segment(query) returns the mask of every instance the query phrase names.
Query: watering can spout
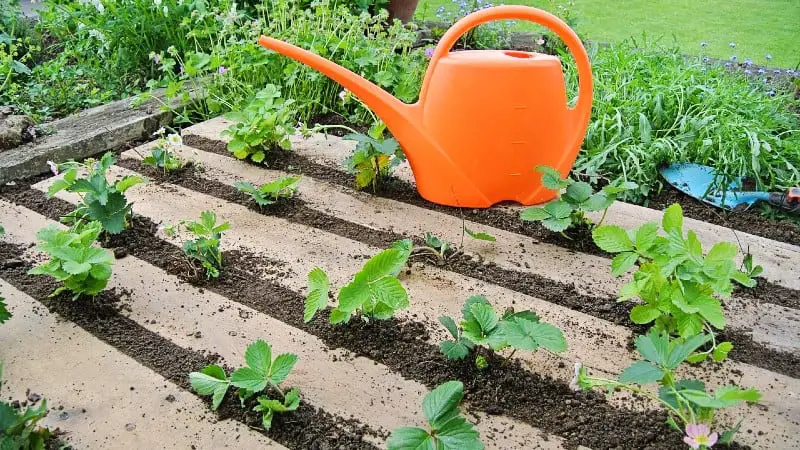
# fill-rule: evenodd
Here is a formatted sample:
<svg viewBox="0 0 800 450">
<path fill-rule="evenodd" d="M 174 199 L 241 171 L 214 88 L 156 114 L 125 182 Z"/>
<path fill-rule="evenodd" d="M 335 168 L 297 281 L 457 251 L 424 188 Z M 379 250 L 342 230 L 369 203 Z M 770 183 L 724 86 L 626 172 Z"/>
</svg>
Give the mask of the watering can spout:
<svg viewBox="0 0 800 450">
<path fill-rule="evenodd" d="M 341 85 L 369 106 L 372 111 L 385 122 L 394 135 L 401 141 L 405 140 L 396 132 L 400 130 L 414 131 L 418 134 L 417 139 L 425 134 L 421 132 L 419 120 L 420 116 L 417 111 L 417 105 L 406 104 L 371 82 L 355 73 L 316 54 L 291 44 L 262 35 L 259 40 L 259 44 L 264 47 L 275 51 L 307 65 L 321 72 Z"/>
</svg>

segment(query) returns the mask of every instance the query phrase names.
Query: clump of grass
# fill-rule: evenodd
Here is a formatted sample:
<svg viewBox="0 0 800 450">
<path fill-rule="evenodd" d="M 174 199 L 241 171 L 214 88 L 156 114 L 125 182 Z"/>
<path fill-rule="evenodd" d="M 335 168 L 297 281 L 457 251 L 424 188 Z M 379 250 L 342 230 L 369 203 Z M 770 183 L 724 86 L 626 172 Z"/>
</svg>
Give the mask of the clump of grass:
<svg viewBox="0 0 800 450">
<path fill-rule="evenodd" d="M 626 200 L 641 201 L 661 185 L 658 167 L 675 162 L 692 162 L 710 165 L 726 178 L 743 176 L 751 179 L 758 190 L 777 190 L 800 183 L 800 118 L 791 110 L 799 107 L 790 91 L 783 92 L 763 79 L 730 72 L 724 66 L 705 63 L 698 58 L 687 58 L 675 48 L 658 48 L 646 43 L 626 41 L 620 44 L 590 50 L 594 76 L 595 90 L 592 117 L 583 147 L 575 167 L 576 172 L 595 173 L 614 181 L 633 181 L 640 187 L 626 194 Z M 576 84 L 575 67 L 567 66 L 567 77 L 571 86 Z"/>
</svg>

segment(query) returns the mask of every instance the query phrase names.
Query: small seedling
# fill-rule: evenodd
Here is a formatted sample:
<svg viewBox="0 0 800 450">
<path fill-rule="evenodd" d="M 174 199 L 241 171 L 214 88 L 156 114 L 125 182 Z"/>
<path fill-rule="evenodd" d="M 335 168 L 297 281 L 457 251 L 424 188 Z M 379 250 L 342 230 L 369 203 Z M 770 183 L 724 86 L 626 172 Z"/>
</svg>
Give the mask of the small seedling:
<svg viewBox="0 0 800 450">
<path fill-rule="evenodd" d="M 424 246 L 414 248 L 414 253 L 423 252 L 436 256 L 440 261 L 445 261 L 448 250 L 452 250 L 452 244 L 436 236 L 429 232 L 426 232 L 424 241 L 426 245 Z"/>
<path fill-rule="evenodd" d="M 266 157 L 266 152 L 276 146 L 289 151 L 291 147 L 290 137 L 294 132 L 294 126 L 293 121 L 295 112 L 292 107 L 294 100 L 281 98 L 281 91 L 277 86 L 270 84 L 259 91 L 243 111 L 229 113 L 226 117 L 236 122 L 222 132 L 222 136 L 228 136 L 232 138 L 226 147 L 239 159 L 250 158 L 253 162 L 262 163 Z"/>
<path fill-rule="evenodd" d="M 223 232 L 231 227 L 228 221 L 217 225 L 217 217 L 213 211 L 202 211 L 199 222 L 182 220 L 180 223 L 189 231 L 194 234 L 198 238 L 184 242 L 183 247 L 184 253 L 191 259 L 199 261 L 206 271 L 207 278 L 218 278 L 222 265 L 222 254 L 219 248 L 220 243 Z M 168 235 L 174 235 L 174 227 L 169 227 L 165 229 Z"/>
<path fill-rule="evenodd" d="M 291 198 L 297 190 L 300 177 L 295 177 L 287 176 L 257 187 L 247 182 L 237 182 L 234 186 L 241 192 L 247 195 L 257 204 L 261 207 L 272 204 L 283 198 Z"/>
<path fill-rule="evenodd" d="M 589 183 L 570 179 L 562 179 L 560 173 L 551 167 L 539 166 L 535 169 L 542 174 L 542 183 L 544 187 L 558 192 L 558 198 L 546 204 L 542 207 L 530 207 L 523 210 L 520 216 L 523 221 L 540 221 L 543 226 L 552 231 L 562 233 L 570 228 L 578 226 L 588 226 L 592 228 L 596 225 L 586 216 L 586 212 L 603 211 L 603 215 L 596 227 L 604 221 L 607 210 L 616 199 L 620 193 L 637 188 L 637 184 L 629 182 L 614 183 L 595 193 Z"/>
<path fill-rule="evenodd" d="M 373 191 L 377 191 L 378 184 L 390 175 L 394 167 L 405 161 L 405 157 L 396 138 L 385 138 L 386 125 L 381 121 L 376 121 L 368 131 L 367 134 L 353 133 L 344 136 L 343 139 L 356 141 L 358 143 L 352 155 L 345 160 L 345 166 L 349 172 L 355 174 L 356 188 L 361 189 L 371 185 Z"/>
<path fill-rule="evenodd" d="M 47 428 L 38 426 L 36 424 L 48 414 L 47 401 L 43 398 L 38 407 L 27 406 L 24 412 L 10 404 L 0 400 L 0 449 L 29 450 L 43 450 L 47 441 L 51 438 L 52 434 Z M 0 388 L 2 388 L 3 366 L 0 362 Z"/>
<path fill-rule="evenodd" d="M 459 381 L 449 381 L 442 384 L 425 396 L 422 409 L 428 422 L 428 430 L 416 427 L 402 427 L 394 430 L 387 441 L 387 450 L 433 449 L 438 450 L 484 450 L 484 445 L 480 442 L 478 431 L 460 413 L 458 406 L 463 398 L 463 384 Z"/>
<path fill-rule="evenodd" d="M 440 345 L 441 352 L 450 359 L 463 359 L 478 346 L 486 346 L 493 351 L 498 351 L 508 347 L 512 347 L 512 352 L 508 355 L 507 360 L 518 350 L 534 351 L 541 347 L 556 353 L 564 352 L 568 347 L 562 332 L 555 326 L 541 322 L 537 314 L 530 310 L 515 312 L 509 309 L 500 317 L 484 296 L 472 296 L 467 299 L 462 310 L 463 317 L 460 330 L 450 316 L 441 316 L 439 320 L 453 337 L 453 341 L 443 341 Z M 476 355 L 476 364 L 479 368 L 486 367 L 487 361 L 480 355 Z"/>
<path fill-rule="evenodd" d="M 594 242 L 604 251 L 616 254 L 611 263 L 612 274 L 619 277 L 638 263 L 638 269 L 633 275 L 633 280 L 621 287 L 619 301 L 629 301 L 637 297 L 643 302 L 633 307 L 630 314 L 631 320 L 638 324 L 653 323 L 654 329 L 687 339 L 704 332 L 712 336 L 711 348 L 689 357 L 689 362 L 699 362 L 710 356 L 720 362 L 734 346 L 728 342 L 716 343 L 713 329 L 723 330 L 726 321 L 720 300 L 716 297 L 725 298 L 731 295 L 733 288 L 732 280 L 747 287 L 753 287 L 756 283 L 748 273 L 739 271 L 733 261 L 739 251 L 735 244 L 719 241 L 704 257 L 702 246 L 696 234 L 690 230 L 684 235 L 682 210 L 679 204 L 673 204 L 665 210 L 662 220 L 662 227 L 668 236 L 660 236 L 658 223 L 647 223 L 629 232 L 618 226 L 609 225 L 598 227 L 593 231 Z M 751 258 L 748 269 L 752 273 L 760 273 L 760 266 L 753 267 Z"/>
<path fill-rule="evenodd" d="M 496 238 L 492 235 L 488 233 L 482 232 L 475 232 L 469 229 L 464 225 L 463 229 L 465 233 L 473 239 L 492 242 L 496 242 Z"/>
<path fill-rule="evenodd" d="M 258 340 L 247 347 L 245 354 L 245 359 L 247 366 L 237 369 L 228 377 L 223 368 L 215 364 L 207 366 L 199 372 L 193 372 L 189 374 L 190 383 L 195 391 L 201 395 L 212 395 L 212 410 L 216 410 L 220 405 L 229 387 L 233 386 L 238 388 L 238 395 L 243 407 L 246 400 L 257 394 L 264 393 L 256 398 L 257 404 L 252 410 L 262 412 L 262 424 L 265 429 L 270 430 L 272 424 L 272 420 L 275 414 L 294 410 L 298 408 L 300 400 L 298 387 L 284 393 L 279 386 L 288 376 L 297 361 L 297 355 L 289 353 L 280 354 L 273 361 L 271 345 L 262 340 Z M 274 399 L 269 396 L 271 390 L 280 396 L 279 400 Z"/>
<path fill-rule="evenodd" d="M 384 180 L 390 176 L 393 169 L 405 160 L 405 155 L 396 139 L 385 137 L 387 126 L 373 114 L 373 124 L 366 134 L 360 133 L 347 126 L 339 125 L 318 125 L 313 128 L 303 131 L 304 135 L 308 135 L 314 132 L 324 132 L 330 129 L 342 129 L 350 132 L 342 139 L 356 141 L 357 145 L 351 156 L 344 161 L 345 168 L 350 173 L 355 175 L 355 182 L 356 188 L 361 189 L 371 185 L 373 191 L 377 191 L 378 185 Z"/>
<path fill-rule="evenodd" d="M 180 158 L 175 155 L 175 150 L 183 145 L 182 139 L 179 134 L 174 133 L 165 137 L 165 128 L 161 128 L 154 134 L 159 136 L 155 146 L 149 155 L 143 158 L 142 163 L 144 165 L 163 169 L 164 174 L 174 170 L 177 170 L 183 167 L 184 163 Z"/>
<path fill-rule="evenodd" d="M 368 260 L 350 283 L 340 289 L 338 297 L 338 305 L 331 311 L 329 319 L 332 324 L 347 323 L 354 314 L 359 315 L 366 321 L 371 318 L 385 320 L 391 318 L 397 310 L 407 308 L 409 304 L 407 291 L 396 277 L 405 265 L 412 250 L 413 245 L 410 239 L 394 242 L 392 247 L 379 253 Z M 327 306 L 328 291 L 330 287 L 327 275 L 322 269 L 316 268 L 309 273 L 309 293 L 305 300 L 304 321 L 309 323 L 317 312 Z"/>
<path fill-rule="evenodd" d="M 570 384 L 574 390 L 587 390 L 597 387 L 606 388 L 611 393 L 618 389 L 623 389 L 648 398 L 663 405 L 668 414 L 668 422 L 672 428 L 680 432 L 686 430 L 688 438 L 695 438 L 698 425 L 702 425 L 708 434 L 713 428 L 716 411 L 745 402 L 751 403 L 759 401 L 761 394 L 755 389 L 742 389 L 734 385 L 729 385 L 719 388 L 713 393 L 706 391 L 706 386 L 702 381 L 691 379 L 678 380 L 676 371 L 681 364 L 711 339 L 709 335 L 696 335 L 686 339 L 679 338 L 671 340 L 668 334 L 651 329 L 647 335 L 638 336 L 635 341 L 636 348 L 642 359 L 635 362 L 621 373 L 617 380 L 591 377 L 580 363 L 576 363 L 574 379 Z M 730 443 L 739 427 L 739 424 L 721 434 L 720 443 Z M 659 387 L 657 396 L 642 386 L 656 382 Z"/>
<path fill-rule="evenodd" d="M 105 288 L 112 273 L 113 254 L 106 249 L 100 248 L 93 245 L 103 229 L 100 222 L 92 221 L 77 229 L 62 230 L 53 225 L 38 231 L 37 236 L 39 243 L 37 248 L 48 254 L 50 260 L 31 269 L 28 273 L 36 275 L 48 275 L 63 283 L 50 296 L 54 296 L 64 291 L 73 292 L 73 301 L 85 294 L 95 296 Z"/>
<path fill-rule="evenodd" d="M 113 234 L 117 234 L 127 227 L 132 207 L 123 193 L 134 185 L 147 181 L 143 178 L 135 175 L 128 175 L 114 183 L 109 183 L 106 177 L 106 172 L 117 160 L 112 152 L 108 152 L 98 161 L 91 158 L 82 163 L 71 161 L 58 165 L 51 165 L 55 173 L 64 172 L 63 177 L 55 181 L 48 190 L 48 196 L 52 197 L 61 190 L 76 193 L 81 197 L 80 204 L 75 211 L 61 219 L 66 223 L 79 225 L 89 221 L 99 221 L 106 232 Z M 84 178 L 78 178 L 78 169 L 85 169 L 89 174 Z"/>
</svg>

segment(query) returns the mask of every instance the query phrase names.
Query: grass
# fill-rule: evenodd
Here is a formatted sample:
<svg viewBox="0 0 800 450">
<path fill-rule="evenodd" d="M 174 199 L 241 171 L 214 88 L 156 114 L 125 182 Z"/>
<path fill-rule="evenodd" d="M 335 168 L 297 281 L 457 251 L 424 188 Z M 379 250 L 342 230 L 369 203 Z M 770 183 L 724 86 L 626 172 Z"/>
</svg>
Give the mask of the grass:
<svg viewBox="0 0 800 450">
<path fill-rule="evenodd" d="M 740 61 L 750 57 L 755 64 L 781 68 L 794 68 L 800 65 L 800 0 L 615 0 L 574 0 L 572 10 L 579 20 L 578 31 L 590 39 L 605 42 L 618 42 L 630 37 L 641 38 L 645 32 L 649 40 L 662 39 L 664 43 L 672 43 L 673 37 L 683 53 L 695 55 L 701 54 L 717 58 L 726 59 L 736 55 Z M 418 11 L 425 19 L 436 20 L 436 9 L 442 6 L 450 10 L 457 10 L 454 0 L 420 0 Z M 558 6 L 566 4 L 568 0 L 502 0 L 507 4 L 523 4 L 555 12 Z M 707 42 L 708 46 L 704 48 L 699 47 L 701 42 Z M 734 49 L 728 45 L 732 42 L 737 43 Z M 771 55 L 773 60 L 766 60 L 765 55 Z"/>
</svg>

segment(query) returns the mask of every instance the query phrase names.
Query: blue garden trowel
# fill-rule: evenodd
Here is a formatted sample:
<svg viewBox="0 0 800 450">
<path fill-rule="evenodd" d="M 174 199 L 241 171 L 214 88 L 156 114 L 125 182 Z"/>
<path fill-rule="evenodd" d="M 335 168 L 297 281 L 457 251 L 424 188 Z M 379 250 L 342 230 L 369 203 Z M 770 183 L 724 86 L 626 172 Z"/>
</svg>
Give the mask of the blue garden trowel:
<svg viewBox="0 0 800 450">
<path fill-rule="evenodd" d="M 728 184 L 726 189 L 723 184 L 725 181 L 723 177 L 715 173 L 714 169 L 710 167 L 691 163 L 677 163 L 660 169 L 662 176 L 675 188 L 692 197 L 720 208 L 732 210 L 744 204 L 746 210 L 758 201 L 765 201 L 772 205 L 794 214 L 800 214 L 800 188 L 792 187 L 786 192 L 770 192 L 742 191 L 741 178 L 736 178 Z"/>
</svg>

